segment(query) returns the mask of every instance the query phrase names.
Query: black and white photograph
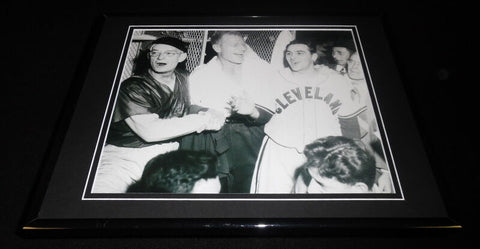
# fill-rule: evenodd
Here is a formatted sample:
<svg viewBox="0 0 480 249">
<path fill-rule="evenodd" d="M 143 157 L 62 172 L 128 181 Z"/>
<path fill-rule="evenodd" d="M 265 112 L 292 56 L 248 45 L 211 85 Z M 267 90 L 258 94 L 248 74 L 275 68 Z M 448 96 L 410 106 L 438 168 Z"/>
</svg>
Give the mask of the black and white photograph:
<svg viewBox="0 0 480 249">
<path fill-rule="evenodd" d="M 388 131 L 384 127 L 375 92 L 375 85 L 368 70 L 368 60 L 363 53 L 361 36 L 354 25 L 314 25 L 306 27 L 279 28 L 274 26 L 195 27 L 151 25 L 147 26 L 129 26 L 117 72 L 112 81 L 110 97 L 85 186 L 84 199 L 125 198 L 169 198 L 169 194 L 182 194 L 175 198 L 202 198 L 203 194 L 215 194 L 219 197 L 261 199 L 268 198 L 297 199 L 301 198 L 336 199 L 404 199 L 388 139 Z M 216 196 L 208 195 L 213 201 Z"/>
<path fill-rule="evenodd" d="M 375 17 L 313 18 L 293 20 L 282 17 L 203 18 L 199 17 L 113 17 L 105 18 L 90 50 L 91 56 L 78 89 L 78 101 L 71 107 L 69 123 L 61 126 L 66 131 L 58 140 L 58 147 L 50 152 L 51 160 L 39 181 L 40 186 L 34 195 L 36 202 L 29 207 L 32 211 L 22 230 L 35 234 L 40 228 L 58 232 L 62 227 L 96 233 L 101 229 L 106 233 L 119 228 L 140 233 L 159 229 L 169 233 L 172 228 L 188 228 L 193 233 L 208 232 L 212 227 L 222 234 L 242 227 L 253 233 L 268 227 L 272 232 L 281 227 L 300 233 L 311 232 L 309 228 L 344 228 L 457 227 L 447 216 L 415 126 L 381 26 Z"/>
<path fill-rule="evenodd" d="M 181 249 L 300 248 L 304 249 L 447 248 L 474 248 L 476 243 L 477 190 L 480 174 L 476 174 L 478 143 L 474 136 L 478 126 L 472 117 L 478 106 L 472 44 L 476 8 L 461 1 L 275 1 L 144 1 L 76 0 L 65 2 L 7 1 L 1 15 L 5 18 L 4 46 L 3 123 L 4 152 L 2 167 L 2 213 L 0 248 L 140 249 L 155 248 Z"/>
</svg>

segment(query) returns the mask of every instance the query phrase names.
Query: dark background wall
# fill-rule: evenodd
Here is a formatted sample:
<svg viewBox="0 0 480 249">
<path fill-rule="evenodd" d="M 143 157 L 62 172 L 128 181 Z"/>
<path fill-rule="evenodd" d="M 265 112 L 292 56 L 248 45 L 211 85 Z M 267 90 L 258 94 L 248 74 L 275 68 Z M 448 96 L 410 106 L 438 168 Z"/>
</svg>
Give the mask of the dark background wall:
<svg viewBox="0 0 480 249">
<path fill-rule="evenodd" d="M 396 1 L 389 3 L 382 1 L 321 1 L 311 2 L 299 0 L 271 4 L 257 1 L 230 1 L 226 3 L 191 1 L 131 1 L 127 3 L 112 1 L 64 1 L 60 3 L 12 1 L 3 2 L 1 12 L 4 28 L 8 32 L 2 32 L 3 48 L 2 79 L 2 136 L 4 143 L 0 169 L 1 185 L 0 247 L 5 248 L 413 248 L 465 248 L 463 242 L 469 240 L 478 198 L 477 152 L 475 137 L 478 124 L 475 120 L 478 110 L 476 86 L 478 81 L 474 60 L 478 49 L 473 48 L 475 34 L 479 31 L 472 25 L 475 18 L 474 8 L 465 1 L 436 2 Z M 405 235 L 401 234 L 361 236 L 350 234 L 332 236 L 300 237 L 240 238 L 197 237 L 86 239 L 73 238 L 41 239 L 25 239 L 15 233 L 49 149 L 52 136 L 62 129 L 59 119 L 63 113 L 69 114 L 72 110 L 63 105 L 75 101 L 73 92 L 81 86 L 81 76 L 90 56 L 88 52 L 95 41 L 93 37 L 98 30 L 93 29 L 95 21 L 104 13 L 126 13 L 222 15 L 324 15 L 369 13 L 381 15 L 390 45 L 423 142 L 447 208 L 452 217 L 465 227 L 464 231 L 439 235 Z"/>
</svg>

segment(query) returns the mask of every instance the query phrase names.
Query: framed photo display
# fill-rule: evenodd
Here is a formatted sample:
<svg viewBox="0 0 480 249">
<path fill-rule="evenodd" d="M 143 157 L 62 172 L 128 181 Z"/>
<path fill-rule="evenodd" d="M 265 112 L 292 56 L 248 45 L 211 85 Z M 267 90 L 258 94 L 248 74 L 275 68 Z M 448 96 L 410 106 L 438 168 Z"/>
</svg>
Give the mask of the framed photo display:
<svg viewBox="0 0 480 249">
<path fill-rule="evenodd" d="M 44 186 L 30 216 L 22 227 L 22 231 L 89 231 L 93 234 L 123 230 L 143 234 L 161 229 L 171 233 L 180 229 L 197 232 L 224 231 L 298 231 L 343 228 L 460 228 L 447 215 L 411 115 L 380 21 L 377 17 L 244 17 L 140 17 L 117 16 L 105 18 L 77 103 L 48 176 L 40 179 Z"/>
</svg>

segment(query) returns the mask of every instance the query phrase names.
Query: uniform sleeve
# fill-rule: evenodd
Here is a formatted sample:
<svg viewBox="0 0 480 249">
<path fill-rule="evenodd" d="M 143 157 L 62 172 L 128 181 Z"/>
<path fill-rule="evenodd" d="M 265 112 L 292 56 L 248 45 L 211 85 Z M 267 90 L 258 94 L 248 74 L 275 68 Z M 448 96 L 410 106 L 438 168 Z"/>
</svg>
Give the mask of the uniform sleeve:
<svg viewBox="0 0 480 249">
<path fill-rule="evenodd" d="M 273 70 L 269 67 L 265 71 L 262 83 L 254 93 L 256 98 L 255 104 L 259 107 L 272 114 L 274 114 L 277 108 L 279 107 L 277 102 L 274 100 L 279 96 L 277 96 L 279 92 L 281 92 L 283 79 L 279 76 L 278 72 Z"/>
<path fill-rule="evenodd" d="M 204 106 L 204 104 L 202 100 L 208 96 L 204 96 L 209 93 L 203 88 L 202 87 L 204 79 L 204 69 L 201 65 L 200 67 L 195 69 L 192 73 L 189 78 L 189 87 L 190 99 L 191 105 Z"/>
<path fill-rule="evenodd" d="M 358 121 L 358 116 L 367 109 L 360 97 L 358 90 L 354 88 L 352 84 L 345 78 L 341 76 L 338 76 L 337 89 L 337 93 L 342 103 L 338 113 L 338 116 L 342 134 L 343 136 L 354 139 L 360 139 L 362 135 L 361 132 L 360 125 Z"/>
<path fill-rule="evenodd" d="M 151 94 L 148 89 L 144 86 L 140 80 L 136 79 L 128 79 L 121 85 L 117 99 L 114 115 L 113 121 L 116 122 L 123 120 L 131 116 L 143 114 L 152 114 L 151 110 L 152 106 L 151 101 Z"/>
<path fill-rule="evenodd" d="M 252 91 L 253 99 L 255 103 L 255 106 L 260 115 L 255 121 L 255 124 L 264 124 L 268 122 L 271 118 L 274 113 L 275 109 L 273 90 L 271 86 L 274 72 L 270 65 L 262 60 L 258 63 L 257 70 L 260 70 L 257 74 L 259 79 L 254 91 Z"/>
<path fill-rule="evenodd" d="M 353 86 L 347 79 L 342 76 L 335 77 L 337 82 L 336 87 L 336 93 L 339 97 L 342 103 L 338 113 L 338 117 L 346 119 L 348 118 L 357 117 L 361 113 L 366 110 L 366 107 L 360 96 L 359 91 L 353 87 Z"/>
</svg>

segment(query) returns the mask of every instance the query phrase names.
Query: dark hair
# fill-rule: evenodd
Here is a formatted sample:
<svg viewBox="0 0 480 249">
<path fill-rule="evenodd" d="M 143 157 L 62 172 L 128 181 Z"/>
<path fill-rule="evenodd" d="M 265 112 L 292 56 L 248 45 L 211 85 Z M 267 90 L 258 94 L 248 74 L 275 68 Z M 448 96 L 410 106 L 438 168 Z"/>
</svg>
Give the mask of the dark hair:
<svg viewBox="0 0 480 249">
<path fill-rule="evenodd" d="M 217 158 L 213 155 L 205 152 L 193 151 L 175 151 L 157 156 L 149 161 L 146 166 L 142 175 L 141 179 L 135 182 L 128 187 L 127 192 L 148 192 L 171 193 L 190 193 L 196 181 L 200 179 L 214 178 L 217 176 L 216 171 Z"/>
<path fill-rule="evenodd" d="M 306 45 L 311 53 L 316 53 L 316 49 L 315 45 L 311 40 L 303 38 L 297 38 L 299 39 L 295 39 L 288 43 L 285 49 L 286 50 L 287 50 L 289 46 L 297 44 L 301 44 Z"/>
<path fill-rule="evenodd" d="M 374 157 L 364 150 L 359 147 L 352 139 L 340 136 L 330 136 L 328 137 L 318 139 L 306 146 L 304 152 L 307 158 L 307 162 L 302 166 L 309 168 L 315 168 L 321 176 L 329 178 L 334 178 L 343 183 L 353 185 L 359 182 L 364 182 L 370 190 L 374 184 L 375 178 L 376 170 Z"/>
<path fill-rule="evenodd" d="M 331 46 L 332 50 L 335 47 L 343 47 L 347 49 L 350 53 L 351 54 L 353 54 L 356 50 L 356 48 L 354 42 L 350 39 L 336 39 Z"/>
<path fill-rule="evenodd" d="M 242 37 L 243 39 L 243 34 L 238 31 L 215 31 L 212 35 L 210 39 L 211 44 L 217 44 L 219 41 L 223 36 L 228 34 Z"/>
</svg>

